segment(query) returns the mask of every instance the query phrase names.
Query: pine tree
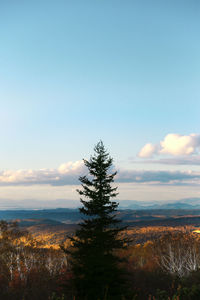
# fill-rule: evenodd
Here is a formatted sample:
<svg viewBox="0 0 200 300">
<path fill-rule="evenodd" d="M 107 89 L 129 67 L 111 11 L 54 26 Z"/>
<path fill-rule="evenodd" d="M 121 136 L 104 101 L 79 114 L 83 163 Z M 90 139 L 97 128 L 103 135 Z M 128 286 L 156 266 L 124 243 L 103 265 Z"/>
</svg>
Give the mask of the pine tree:
<svg viewBox="0 0 200 300">
<path fill-rule="evenodd" d="M 110 173 L 113 160 L 106 151 L 101 140 L 94 148 L 95 154 L 91 157 L 89 161 L 84 160 L 84 164 L 88 168 L 89 174 L 79 178 L 82 184 L 82 189 L 77 191 L 83 198 L 79 199 L 83 205 L 79 210 L 84 217 L 77 230 L 74 237 L 71 238 L 73 246 L 70 252 L 72 259 L 72 269 L 74 276 L 74 283 L 78 299 L 96 300 L 103 299 L 121 299 L 120 295 L 122 288 L 121 271 L 119 267 L 119 259 L 116 254 L 116 250 L 124 248 L 124 240 L 119 237 L 119 233 L 126 228 L 121 226 L 120 221 L 116 216 L 118 203 L 110 200 L 117 196 L 117 187 L 112 187 L 111 185 L 117 172 Z"/>
</svg>

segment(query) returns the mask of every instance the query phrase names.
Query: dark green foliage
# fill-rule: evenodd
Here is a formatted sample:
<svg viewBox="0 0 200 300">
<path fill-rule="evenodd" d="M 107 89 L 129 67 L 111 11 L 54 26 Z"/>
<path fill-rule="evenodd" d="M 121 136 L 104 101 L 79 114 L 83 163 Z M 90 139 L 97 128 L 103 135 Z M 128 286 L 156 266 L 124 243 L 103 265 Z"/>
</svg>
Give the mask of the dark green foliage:
<svg viewBox="0 0 200 300">
<path fill-rule="evenodd" d="M 74 283 L 76 292 L 79 299 L 95 300 L 102 299 L 121 299 L 122 287 L 122 281 L 121 276 L 122 272 L 119 268 L 119 259 L 116 252 L 124 247 L 124 240 L 119 238 L 119 234 L 123 229 L 120 223 L 121 221 L 117 219 L 115 214 L 119 203 L 110 200 L 117 196 L 116 187 L 112 187 L 111 185 L 117 172 L 110 173 L 113 161 L 105 150 L 103 143 L 99 142 L 94 149 L 95 153 L 89 161 L 84 160 L 85 165 L 88 169 L 89 173 L 88 178 L 87 176 L 79 177 L 83 188 L 77 192 L 86 199 L 81 199 L 82 206 L 80 211 L 85 217 L 80 225 L 73 238 L 71 238 L 73 246 L 70 252 L 72 259 L 72 269 L 74 277 Z"/>
</svg>

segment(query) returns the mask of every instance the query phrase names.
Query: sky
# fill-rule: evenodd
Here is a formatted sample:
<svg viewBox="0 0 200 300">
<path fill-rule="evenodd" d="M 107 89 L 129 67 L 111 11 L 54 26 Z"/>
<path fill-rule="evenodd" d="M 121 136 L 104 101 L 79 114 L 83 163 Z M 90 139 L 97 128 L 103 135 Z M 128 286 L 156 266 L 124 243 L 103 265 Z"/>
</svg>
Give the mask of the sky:
<svg viewBox="0 0 200 300">
<path fill-rule="evenodd" d="M 200 4 L 198 0 L 170 0 L 166 1 L 154 0 L 129 0 L 125 1 L 111 0 L 77 0 L 73 1 L 59 0 L 18 0 L 0 0 L 0 135 L 1 139 L 0 154 L 0 207 L 8 207 L 18 203 L 25 207 L 30 204 L 59 206 L 58 199 L 71 205 L 78 197 L 76 190 L 78 183 L 78 177 L 86 171 L 82 162 L 83 157 L 88 159 L 93 152 L 94 145 L 101 139 L 114 159 L 114 165 L 117 171 L 116 184 L 119 188 L 118 200 L 159 201 L 172 201 L 193 197 L 200 198 L 200 130 L 199 121 L 200 99 L 200 41 L 199 37 L 200 23 Z"/>
</svg>

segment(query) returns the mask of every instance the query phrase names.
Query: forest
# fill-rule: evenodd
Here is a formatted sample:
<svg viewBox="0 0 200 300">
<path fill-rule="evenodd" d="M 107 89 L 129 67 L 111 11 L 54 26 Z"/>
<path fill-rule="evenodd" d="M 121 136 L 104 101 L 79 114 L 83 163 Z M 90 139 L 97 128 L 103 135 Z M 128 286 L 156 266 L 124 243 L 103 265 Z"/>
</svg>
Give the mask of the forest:
<svg viewBox="0 0 200 300">
<path fill-rule="evenodd" d="M 123 270 L 122 279 L 125 284 L 125 295 L 120 299 L 167 299 L 199 299 L 200 291 L 200 239 L 198 233 L 193 232 L 193 228 L 189 226 L 177 227 L 164 227 L 148 227 L 128 229 L 121 233 L 124 237 L 131 236 L 131 241 L 123 250 L 119 250 L 117 254 L 119 258 L 120 268 Z M 17 222 L 11 222 L 1 221 L 0 226 L 1 235 L 0 240 L 0 299 L 39 300 L 47 299 L 52 300 L 70 300 L 75 298 L 71 283 L 72 273 L 70 263 L 70 257 L 63 251 L 63 247 L 68 247 L 71 242 L 68 238 L 59 248 L 56 244 L 47 247 L 46 241 L 33 237 L 28 231 L 18 227 Z"/>
</svg>

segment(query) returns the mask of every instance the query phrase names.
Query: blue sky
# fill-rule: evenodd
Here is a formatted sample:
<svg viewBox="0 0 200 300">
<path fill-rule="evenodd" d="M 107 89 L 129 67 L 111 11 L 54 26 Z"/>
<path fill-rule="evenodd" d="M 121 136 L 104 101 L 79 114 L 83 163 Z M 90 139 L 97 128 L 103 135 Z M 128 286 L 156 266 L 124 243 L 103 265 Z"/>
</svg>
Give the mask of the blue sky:
<svg viewBox="0 0 200 300">
<path fill-rule="evenodd" d="M 30 197 L 34 187 L 39 200 L 40 189 L 44 187 L 37 172 L 41 169 L 56 169 L 70 161 L 74 162 L 89 157 L 96 142 L 101 138 L 115 160 L 116 167 L 124 172 L 128 170 L 132 172 L 138 171 L 199 172 L 199 147 L 198 136 L 200 132 L 199 123 L 200 99 L 200 41 L 199 37 L 200 21 L 200 1 L 171 0 L 167 1 L 154 0 L 116 1 L 46 1 L 1 1 L 0 3 L 0 33 L 1 37 L 0 58 L 0 134 L 1 138 L 0 157 L 1 172 L 16 172 L 20 170 L 34 170 L 37 174 L 34 186 L 25 188 L 24 178 L 17 181 L 23 191 L 27 191 L 24 198 Z M 2 173 L 2 186 L 0 190 L 0 198 L 12 199 L 16 194 L 15 179 L 16 173 L 10 179 L 9 197 L 5 194 L 4 173 Z M 168 134 L 174 134 L 172 143 L 176 143 L 181 150 L 175 151 L 167 146 L 160 146 Z M 147 143 L 156 148 L 142 156 L 136 156 Z M 120 198 L 135 198 L 134 189 L 125 192 Z M 170 199 L 180 198 L 180 187 L 176 187 L 175 194 Z M 45 186 L 47 193 L 51 188 L 46 179 Z M 186 144 L 182 144 L 181 136 L 186 136 Z M 163 200 L 167 190 L 163 187 Z M 188 186 L 188 194 L 192 192 L 192 188 Z M 193 133 L 197 134 L 196 138 L 190 137 Z M 142 192 L 137 198 L 143 199 Z"/>
</svg>

